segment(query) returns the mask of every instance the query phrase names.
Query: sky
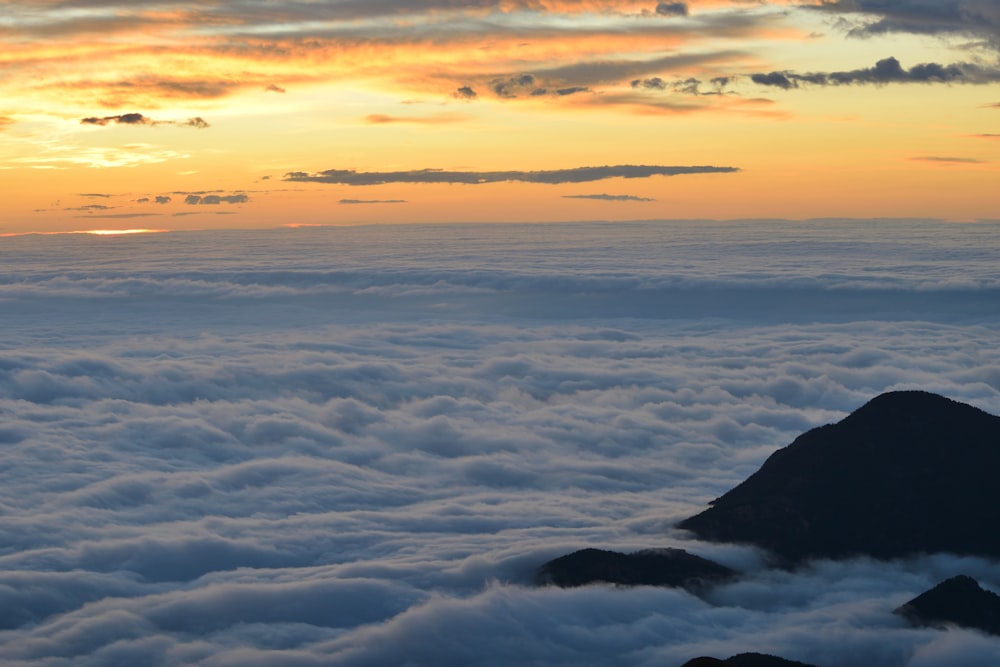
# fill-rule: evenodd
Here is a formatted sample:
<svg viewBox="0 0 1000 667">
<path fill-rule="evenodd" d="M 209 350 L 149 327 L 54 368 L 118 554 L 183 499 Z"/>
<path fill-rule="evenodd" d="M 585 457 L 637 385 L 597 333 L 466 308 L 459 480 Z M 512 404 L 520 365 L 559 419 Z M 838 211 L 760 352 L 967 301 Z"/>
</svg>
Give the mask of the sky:
<svg viewBox="0 0 1000 667">
<path fill-rule="evenodd" d="M 10 0 L 0 17 L 0 167 L 4 198 L 0 234 L 106 229 L 192 229 L 357 223 L 857 217 L 936 218 L 954 221 L 995 219 L 1000 202 L 1000 7 L 995 0 L 692 0 L 685 2 L 606 0 L 432 0 L 216 1 Z"/>
<path fill-rule="evenodd" d="M 995 258 L 1000 222 L 864 221 L 649 222 L 397 225 L 192 231 L 127 235 L 20 235 L 0 242 L 0 659 L 6 667 L 395 667 L 406 665 L 445 667 L 678 667 L 694 656 L 760 651 L 827 667 L 995 667 L 1000 639 L 961 629 L 911 629 L 891 610 L 951 575 L 966 574 L 1000 592 L 1000 563 L 940 553 L 901 561 L 816 562 L 795 572 L 773 570 L 753 548 L 697 542 L 673 526 L 752 474 L 769 455 L 811 428 L 838 421 L 883 391 L 922 388 L 1000 415 L 1000 269 Z M 534 587 L 532 574 L 543 562 L 587 546 L 620 551 L 676 546 L 738 569 L 742 577 L 699 598 L 677 589 L 594 586 L 570 590 Z"/>
</svg>

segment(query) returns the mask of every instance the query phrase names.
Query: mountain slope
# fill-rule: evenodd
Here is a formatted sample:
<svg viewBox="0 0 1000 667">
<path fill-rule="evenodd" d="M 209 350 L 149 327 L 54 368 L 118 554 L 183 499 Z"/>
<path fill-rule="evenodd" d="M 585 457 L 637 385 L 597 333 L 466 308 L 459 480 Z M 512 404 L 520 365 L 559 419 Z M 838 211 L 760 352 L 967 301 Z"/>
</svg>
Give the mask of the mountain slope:
<svg viewBox="0 0 1000 667">
<path fill-rule="evenodd" d="M 968 405 L 926 392 L 902 391 L 879 395 L 838 423 L 810 430 L 770 457 L 756 473 L 712 503 L 709 509 L 684 521 L 679 525 L 705 540 L 749 543 L 764 547 L 789 564 L 816 557 L 831 558 L 865 555 L 887 559 L 923 552 L 950 552 L 1000 557 L 1000 485 L 1000 418 Z"/>
</svg>

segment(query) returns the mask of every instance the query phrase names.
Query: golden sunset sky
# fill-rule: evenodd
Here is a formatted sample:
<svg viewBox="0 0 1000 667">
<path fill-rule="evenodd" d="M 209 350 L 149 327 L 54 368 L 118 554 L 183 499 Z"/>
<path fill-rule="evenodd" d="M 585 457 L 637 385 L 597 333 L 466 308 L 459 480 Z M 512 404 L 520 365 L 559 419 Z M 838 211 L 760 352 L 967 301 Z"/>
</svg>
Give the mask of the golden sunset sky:
<svg viewBox="0 0 1000 667">
<path fill-rule="evenodd" d="M 932 217 L 958 221 L 1000 218 L 1000 0 L 872 0 L 635 2 L 622 0 L 289 0 L 176 1 L 172 0 L 16 0 L 4 2 L 0 19 L 0 172 L 3 185 L 0 234 L 116 228 L 189 229 L 385 222 L 542 221 L 696 218 Z"/>
</svg>

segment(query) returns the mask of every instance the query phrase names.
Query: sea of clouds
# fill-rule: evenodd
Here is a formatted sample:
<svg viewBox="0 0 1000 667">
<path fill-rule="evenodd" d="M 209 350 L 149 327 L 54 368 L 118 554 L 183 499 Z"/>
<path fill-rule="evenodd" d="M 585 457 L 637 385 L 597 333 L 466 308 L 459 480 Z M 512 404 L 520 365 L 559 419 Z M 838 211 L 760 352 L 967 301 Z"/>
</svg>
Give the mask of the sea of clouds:
<svg viewBox="0 0 1000 667">
<path fill-rule="evenodd" d="M 675 667 L 694 656 L 760 651 L 831 667 L 996 666 L 1000 640 L 966 630 L 910 629 L 891 610 L 950 575 L 965 573 L 1000 591 L 1000 563 L 938 554 L 904 562 L 821 562 L 795 573 L 771 570 L 752 548 L 699 543 L 671 527 L 754 472 L 768 455 L 809 428 L 836 421 L 884 390 L 924 388 L 1000 415 L 1000 223 L 952 224 L 931 221 L 749 221 L 598 224 L 386 226 L 174 233 L 130 236 L 26 236 L 0 239 L 0 657 L 10 666 L 569 665 Z M 532 587 L 533 570 L 549 559 L 583 547 L 629 550 L 676 545 L 747 573 L 700 599 L 680 590 L 597 586 L 571 590 Z"/>
</svg>

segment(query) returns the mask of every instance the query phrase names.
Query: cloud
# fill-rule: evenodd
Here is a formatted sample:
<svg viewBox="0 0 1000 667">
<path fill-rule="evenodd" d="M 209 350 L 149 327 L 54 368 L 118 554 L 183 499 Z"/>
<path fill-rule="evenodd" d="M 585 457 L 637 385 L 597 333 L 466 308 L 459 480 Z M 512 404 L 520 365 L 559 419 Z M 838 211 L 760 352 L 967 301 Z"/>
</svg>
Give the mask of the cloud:
<svg viewBox="0 0 1000 667">
<path fill-rule="evenodd" d="M 559 64 L 546 63 L 527 73 L 487 77 L 482 76 L 472 79 L 478 88 L 486 88 L 497 98 L 503 100 L 530 99 L 544 96 L 563 97 L 585 92 L 592 93 L 588 103 L 604 106 L 619 104 L 646 104 L 653 107 L 658 103 L 642 98 L 624 97 L 617 91 L 623 81 L 630 81 L 633 89 L 669 89 L 684 94 L 718 94 L 718 90 L 712 93 L 701 93 L 696 89 L 700 81 L 689 76 L 679 79 L 673 78 L 669 84 L 664 77 L 666 72 L 684 72 L 717 67 L 721 64 L 740 59 L 746 55 L 737 49 L 705 52 L 690 52 L 654 57 L 624 57 L 620 51 L 612 57 L 600 58 L 596 56 Z M 711 83 L 720 89 L 728 83 L 729 76 L 711 77 Z M 475 91 L 471 85 L 463 86 L 465 94 L 454 94 L 458 98 L 473 99 Z"/>
<path fill-rule="evenodd" d="M 656 5 L 656 15 L 671 16 L 687 16 L 689 12 L 689 9 L 687 4 L 683 2 L 673 2 L 669 3 L 661 2 Z"/>
<path fill-rule="evenodd" d="M 735 50 L 683 53 L 649 58 L 588 59 L 565 65 L 535 69 L 535 75 L 539 80 L 556 81 L 565 86 L 586 86 L 591 87 L 603 84 L 616 84 L 638 78 L 648 78 L 648 75 L 660 75 L 664 72 L 683 70 L 699 67 L 706 67 L 743 57 L 745 53 Z"/>
<path fill-rule="evenodd" d="M 365 122 L 372 124 L 393 124 L 404 123 L 426 125 L 434 125 L 451 124 L 470 120 L 470 117 L 462 114 L 450 113 L 441 113 L 427 116 L 398 116 L 383 114 L 370 114 L 365 117 Z"/>
<path fill-rule="evenodd" d="M 171 202 L 172 198 L 166 195 L 159 195 L 155 197 L 155 204 L 167 204 Z"/>
<path fill-rule="evenodd" d="M 195 117 L 182 121 L 170 121 L 154 120 L 145 116 L 140 113 L 129 113 L 114 116 L 96 117 L 89 117 L 81 119 L 80 124 L 106 126 L 110 124 L 123 125 L 148 125 L 152 126 L 165 125 L 175 125 L 193 127 L 200 129 L 211 127 L 205 120 L 199 117 Z"/>
<path fill-rule="evenodd" d="M 533 75 L 525 74 L 514 78 L 492 82 L 490 87 L 497 97 L 504 99 L 514 99 L 524 95 L 535 98 L 550 95 L 558 97 L 563 97 L 583 92 L 592 92 L 588 86 L 570 86 L 553 89 L 538 85 L 537 79 Z"/>
<path fill-rule="evenodd" d="M 1000 36 L 1000 8 L 991 0 L 939 0 L 935 2 L 927 2 L 920 0 L 821 0 L 817 8 L 831 12 L 868 15 L 864 20 L 853 25 L 851 29 L 853 34 L 863 36 L 896 32 L 923 34 L 944 34 L 953 33 L 973 35 L 985 35 L 994 40 Z"/>
<path fill-rule="evenodd" d="M 659 175 L 666 176 L 707 173 L 731 173 L 739 171 L 737 167 L 691 166 L 616 165 L 618 166 L 584 167 L 555 170 L 527 171 L 497 171 L 477 172 L 451 171 L 430 169 L 389 172 L 359 172 L 352 170 L 328 170 L 313 174 L 302 172 L 288 172 L 283 180 L 297 182 L 336 183 L 350 185 L 376 185 L 390 183 L 445 183 L 476 184 L 517 181 L 521 182 L 555 184 L 588 182 L 616 178 L 646 178 Z"/>
<path fill-rule="evenodd" d="M 170 0 L 156 13 L 144 2 L 121 14 L 109 6 L 90 6 L 87 16 L 69 16 L 55 4 L 12 18 L 12 29 L 26 38 L 34 36 L 31 48 L 19 49 L 9 69 L 39 78 L 34 94 L 87 108 L 166 108 L 179 101 L 214 100 L 252 91 L 281 92 L 287 85 L 354 84 L 358 72 L 364 71 L 368 82 L 395 91 L 404 99 L 430 95 L 471 100 L 475 95 L 531 98 L 577 87 L 599 92 L 598 87 L 617 85 L 606 64 L 631 62 L 624 79 L 665 73 L 667 68 L 653 69 L 666 48 L 691 60 L 700 49 L 679 47 L 717 37 L 724 42 L 760 35 L 788 23 L 778 12 L 747 6 L 716 7 L 683 20 L 646 20 L 651 16 L 680 16 L 689 3 L 652 3 L 648 9 L 622 1 L 472 3 L 424 2 L 407 4 L 403 22 L 400 5 L 387 2 L 339 4 L 334 16 L 316 3 L 292 2 L 280 6 L 214 2 L 195 7 Z M 151 45 L 122 55 L 115 48 L 124 42 Z M 533 87 L 518 89 L 523 72 L 538 79 Z M 489 39 L 489 51 L 479 48 L 485 35 Z M 692 64 L 676 76 L 691 74 Z M 744 55 L 732 55 L 727 60 L 741 60 Z M 561 79 L 558 69 L 570 68 Z"/>
<path fill-rule="evenodd" d="M 229 195 L 209 194 L 189 194 L 184 198 L 184 203 L 190 205 L 217 205 L 223 203 L 231 204 L 244 203 L 249 201 L 248 195 L 244 193 L 237 193 Z"/>
<path fill-rule="evenodd" d="M 564 195 L 563 198 L 574 199 L 587 199 L 609 201 L 633 201 L 646 202 L 655 201 L 655 199 L 629 195 L 592 194 L 586 194 L 582 195 Z"/>
<path fill-rule="evenodd" d="M 652 77 L 645 79 L 638 79 L 632 80 L 630 84 L 632 88 L 638 88 L 658 90 L 665 90 L 668 86 L 666 82 L 660 77 Z"/>
<path fill-rule="evenodd" d="M 763 651 L 830 667 L 990 665 L 998 640 L 962 630 L 907 629 L 892 608 L 949 575 L 965 572 L 998 591 L 1000 564 L 940 554 L 903 562 L 817 563 L 794 572 L 770 571 L 752 548 L 695 543 L 670 527 L 753 472 L 771 453 L 805 430 L 838 420 L 884 389 L 931 389 L 1000 414 L 1000 359 L 995 224 L 952 225 L 933 221 L 703 221 L 606 224 L 369 226 L 174 233 L 157 237 L 52 236 L 4 240 L 17 257 L 17 280 L 2 282 L 5 346 L 0 352 L 0 511 L 0 624 L 5 662 L 25 667 L 61 665 L 473 665 L 679 665 L 695 655 Z M 585 545 L 626 551 L 653 546 L 679 546 L 738 568 L 747 576 L 701 599 L 667 588 L 535 589 L 529 583 L 535 566 Z M 88 261 L 65 267 L 67 253 L 86 248 Z"/>
<path fill-rule="evenodd" d="M 712 77 L 710 82 L 716 89 L 705 93 L 700 89 L 704 82 L 699 79 L 692 77 L 685 79 L 668 82 L 660 77 L 655 77 L 643 79 L 635 79 L 630 82 L 631 88 L 639 90 L 654 90 L 661 91 L 669 89 L 673 92 L 692 96 L 707 95 L 723 95 L 722 89 L 730 83 L 731 77 Z"/>
<path fill-rule="evenodd" d="M 131 125 L 138 124 L 144 125 L 155 124 L 155 122 L 139 113 L 131 113 L 121 115 L 102 117 L 90 117 L 81 119 L 80 123 L 84 124 L 99 125 L 104 126 L 110 124 L 127 124 Z"/>
<path fill-rule="evenodd" d="M 800 84 L 825 85 L 911 83 L 949 83 L 988 84 L 1000 81 L 1000 68 L 969 63 L 956 63 L 948 65 L 933 63 L 918 64 L 908 70 L 902 67 L 897 59 L 890 57 L 879 61 L 873 67 L 839 72 L 801 74 L 785 71 L 752 74 L 751 79 L 754 83 L 786 89 L 798 88 Z"/>
<path fill-rule="evenodd" d="M 945 164 L 983 164 L 988 161 L 974 158 L 949 156 L 919 156 L 908 158 L 913 161 L 926 162 Z"/>
<path fill-rule="evenodd" d="M 512 98 L 516 97 L 518 92 L 522 92 L 534 88 L 536 79 L 532 74 L 521 74 L 516 76 L 491 82 L 490 87 L 497 96 L 503 98 Z"/>
<path fill-rule="evenodd" d="M 85 211 L 106 210 L 110 210 L 116 207 L 111 206 L 96 204 L 91 204 L 77 207 L 65 208 L 62 210 L 71 211 Z"/>
<path fill-rule="evenodd" d="M 93 218 L 114 219 L 126 219 L 147 217 L 161 215 L 158 213 L 140 213 L 135 213 L 102 214 L 89 214 L 86 216 L 76 216 L 79 217 Z"/>
<path fill-rule="evenodd" d="M 787 89 L 797 87 L 797 83 L 790 76 L 795 77 L 789 73 L 777 72 L 771 72 L 769 73 L 756 73 L 751 76 L 752 81 L 761 85 L 777 87 Z"/>
<path fill-rule="evenodd" d="M 343 199 L 340 199 L 338 203 L 347 205 L 362 204 L 388 204 L 407 203 L 407 201 L 399 199 L 375 200 Z"/>
</svg>

